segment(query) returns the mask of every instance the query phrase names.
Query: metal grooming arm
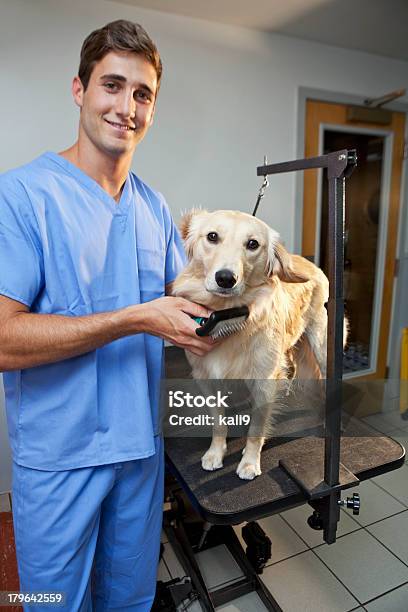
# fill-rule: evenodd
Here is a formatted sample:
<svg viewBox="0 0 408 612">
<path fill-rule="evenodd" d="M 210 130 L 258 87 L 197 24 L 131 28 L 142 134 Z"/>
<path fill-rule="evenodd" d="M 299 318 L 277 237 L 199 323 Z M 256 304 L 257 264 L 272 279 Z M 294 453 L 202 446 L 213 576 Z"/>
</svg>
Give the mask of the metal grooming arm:
<svg viewBox="0 0 408 612">
<path fill-rule="evenodd" d="M 342 400 L 343 332 L 344 306 L 343 298 L 344 232 L 345 180 L 353 171 L 357 163 L 356 150 L 342 150 L 316 157 L 257 167 L 257 175 L 261 176 L 317 168 L 327 168 L 329 187 L 328 233 L 329 289 L 327 349 L 327 370 L 325 416 L 325 437 L 324 467 L 316 473 L 316 465 L 299 464 L 296 459 L 279 461 L 281 466 L 306 494 L 311 505 L 318 511 L 322 521 L 324 540 L 330 544 L 336 541 L 336 531 L 340 513 L 340 490 L 359 484 L 359 479 L 340 463 L 341 406 Z"/>
</svg>

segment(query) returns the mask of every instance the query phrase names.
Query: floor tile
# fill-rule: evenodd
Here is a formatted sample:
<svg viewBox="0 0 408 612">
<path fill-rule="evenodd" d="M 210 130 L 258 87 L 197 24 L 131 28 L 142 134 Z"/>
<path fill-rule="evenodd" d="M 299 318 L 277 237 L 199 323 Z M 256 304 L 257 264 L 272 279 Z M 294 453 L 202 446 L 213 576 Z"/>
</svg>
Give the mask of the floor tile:
<svg viewBox="0 0 408 612">
<path fill-rule="evenodd" d="M 408 431 L 406 431 L 401 429 L 398 429 L 391 431 L 388 435 L 400 443 L 404 447 L 406 452 L 405 457 L 405 462 L 408 462 Z"/>
<path fill-rule="evenodd" d="M 388 424 L 393 425 L 394 428 L 400 428 L 405 429 L 408 427 L 408 423 L 406 419 L 402 416 L 400 410 L 387 413 L 382 413 L 382 419 Z"/>
<path fill-rule="evenodd" d="M 377 414 L 371 415 L 367 417 L 362 417 L 362 421 L 370 425 L 382 433 L 387 434 L 398 426 L 386 421 L 384 417 L 386 415 L 383 413 L 379 413 Z"/>
<path fill-rule="evenodd" d="M 371 533 L 400 558 L 404 562 L 408 564 L 408 510 L 400 514 L 381 521 L 366 528 Z M 408 601 L 407 603 L 407 611 L 408 609 Z"/>
<path fill-rule="evenodd" d="M 186 575 L 186 573 L 178 560 L 176 555 L 170 543 L 166 543 L 164 549 L 163 558 L 170 573 L 171 578 L 175 578 L 179 577 L 180 578 Z"/>
<path fill-rule="evenodd" d="M 323 543 L 323 532 L 314 530 L 307 524 L 307 518 L 312 514 L 313 510 L 308 504 L 303 505 L 280 514 L 295 530 L 304 541 L 311 547 L 317 546 Z M 340 516 L 340 520 L 338 524 L 337 537 L 341 536 L 351 532 L 362 527 L 350 516 L 350 513 L 341 511 Z"/>
<path fill-rule="evenodd" d="M 392 495 L 406 507 L 408 507 L 408 465 L 404 464 L 401 468 L 377 477 L 372 481 L 379 487 L 380 487 Z"/>
<path fill-rule="evenodd" d="M 340 539 L 333 545 L 325 545 L 315 549 L 316 553 L 362 604 L 376 596 L 404 583 L 408 580 L 408 568 L 383 546 L 364 530 L 359 531 L 349 534 Z"/>
<path fill-rule="evenodd" d="M 270 539 L 272 544 L 272 557 L 267 564 L 275 563 L 306 550 L 307 546 L 284 520 L 278 515 L 274 515 L 257 521 Z M 246 544 L 241 535 L 242 524 L 234 528 L 244 550 L 246 550 Z"/>
<path fill-rule="evenodd" d="M 251 592 L 224 605 L 216 608 L 217 612 L 263 612 L 267 609 L 261 600 L 256 592 Z"/>
<path fill-rule="evenodd" d="M 171 577 L 163 560 L 164 559 L 162 559 L 159 564 L 158 571 L 157 580 L 160 580 L 164 582 L 170 581 Z"/>
<path fill-rule="evenodd" d="M 301 554 L 266 568 L 261 576 L 262 579 L 284 612 L 314 612 L 318 611 L 331 612 L 345 612 L 358 607 L 358 602 L 319 560 L 312 551 L 307 551 Z"/>
<path fill-rule="evenodd" d="M 258 521 L 260 525 L 264 530 L 272 542 L 272 557 L 269 563 L 275 563 L 306 550 L 307 546 L 286 522 L 278 514 Z"/>
<path fill-rule="evenodd" d="M 408 431 L 408 421 L 407 419 L 403 419 L 404 424 L 399 426 L 402 430 L 407 431 Z M 405 414 L 407 414 L 406 412 Z"/>
<path fill-rule="evenodd" d="M 188 605 L 187 609 L 186 607 L 186 612 L 203 612 L 203 609 L 199 601 L 196 600 L 189 604 Z M 182 610 L 185 608 L 181 607 L 181 611 Z"/>
<path fill-rule="evenodd" d="M 399 407 L 400 401 L 399 401 L 401 390 L 401 381 L 398 379 L 387 379 L 384 389 L 384 400 L 382 406 L 382 412 L 386 413 L 389 412 L 399 412 Z"/>
<path fill-rule="evenodd" d="M 225 545 L 220 545 L 200 552 L 195 555 L 195 556 L 202 573 L 205 582 L 208 588 L 212 589 L 222 584 L 235 580 L 244 575 L 235 561 L 233 557 Z"/>
<path fill-rule="evenodd" d="M 367 612 L 407 612 L 408 606 L 408 583 L 374 601 L 365 605 Z"/>
<path fill-rule="evenodd" d="M 242 529 L 246 523 L 240 523 L 242 524 L 234 525 L 233 527 L 234 531 L 244 550 L 245 552 L 246 544 L 242 537 Z"/>
<path fill-rule="evenodd" d="M 353 517 L 360 525 L 364 526 L 388 517 L 404 510 L 405 506 L 374 483 L 379 481 L 381 477 L 377 477 L 371 481 L 363 481 L 355 490 L 359 492 L 361 506 L 359 515 Z M 345 497 L 347 492 L 342 495 Z"/>
</svg>

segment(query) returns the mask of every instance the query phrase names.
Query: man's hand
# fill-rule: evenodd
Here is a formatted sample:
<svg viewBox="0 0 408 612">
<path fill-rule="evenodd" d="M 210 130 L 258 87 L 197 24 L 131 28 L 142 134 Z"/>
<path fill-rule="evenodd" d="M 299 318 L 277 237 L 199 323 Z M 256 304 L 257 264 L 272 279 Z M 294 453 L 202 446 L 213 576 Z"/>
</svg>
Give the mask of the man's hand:
<svg viewBox="0 0 408 612">
<path fill-rule="evenodd" d="M 146 307 L 142 323 L 143 331 L 150 334 L 158 336 L 174 344 L 199 356 L 207 354 L 218 342 L 209 337 L 198 337 L 195 331 L 199 325 L 189 316 L 202 317 L 207 317 L 212 313 L 207 308 L 180 297 L 163 297 L 144 304 Z"/>
</svg>

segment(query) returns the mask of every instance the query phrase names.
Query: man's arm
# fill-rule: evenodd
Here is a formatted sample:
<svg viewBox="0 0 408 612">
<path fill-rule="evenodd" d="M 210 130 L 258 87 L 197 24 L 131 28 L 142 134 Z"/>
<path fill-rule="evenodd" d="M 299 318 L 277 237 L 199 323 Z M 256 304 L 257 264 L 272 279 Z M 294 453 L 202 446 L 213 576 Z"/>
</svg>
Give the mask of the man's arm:
<svg viewBox="0 0 408 612">
<path fill-rule="evenodd" d="M 96 349 L 119 338 L 143 332 L 158 336 L 197 355 L 205 355 L 214 345 L 214 341 L 209 338 L 199 338 L 195 332 L 197 325 L 189 316 L 209 316 L 207 309 L 182 298 L 163 297 L 144 304 L 131 306 L 115 311 L 75 317 L 31 313 L 27 306 L 19 302 L 0 295 L 0 371 L 22 369 L 71 358 Z"/>
</svg>

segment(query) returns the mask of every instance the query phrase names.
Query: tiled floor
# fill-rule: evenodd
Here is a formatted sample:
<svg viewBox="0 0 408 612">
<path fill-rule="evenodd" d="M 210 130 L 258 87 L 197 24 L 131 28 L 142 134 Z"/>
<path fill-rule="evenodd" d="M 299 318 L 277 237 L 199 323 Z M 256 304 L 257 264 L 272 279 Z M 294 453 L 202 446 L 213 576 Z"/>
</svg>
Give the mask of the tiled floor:
<svg viewBox="0 0 408 612">
<path fill-rule="evenodd" d="M 310 507 L 306 505 L 258 521 L 272 540 L 272 558 L 261 577 L 285 612 L 346 612 L 351 610 L 373 612 L 408 612 L 408 462 L 399 469 L 363 483 L 358 488 L 362 503 L 360 515 L 356 516 L 342 509 L 336 544 L 329 546 L 323 542 L 321 532 L 313 531 L 305 521 L 311 513 Z M 239 576 L 239 569 L 224 547 L 220 546 L 197 555 L 208 586 L 212 587 L 227 583 Z M 376 429 L 399 440 L 404 446 L 408 446 L 408 421 L 402 420 L 397 410 L 365 419 Z M 252 593 L 219 608 L 223 612 L 259 612 L 266 609 L 257 595 Z M 185 575 L 167 542 L 162 566 L 173 577 Z M 193 608 L 186 608 L 195 612 L 200 609 L 196 601 Z M 236 532 L 240 539 L 241 528 L 237 526 Z"/>
<path fill-rule="evenodd" d="M 370 510 L 358 517 L 353 517 L 342 509 L 336 544 L 329 546 L 322 542 L 322 533 L 311 530 L 305 521 L 312 511 L 307 505 L 258 521 L 272 540 L 272 558 L 262 575 L 263 580 L 285 612 L 344 612 L 356 609 L 383 612 L 408 612 L 408 500 L 404 503 L 395 499 L 399 487 L 404 498 L 408 489 L 408 466 L 404 465 L 394 476 L 391 493 L 387 491 L 385 481 L 380 488 L 374 481 L 360 485 L 362 502 L 370 505 Z M 220 546 L 198 554 L 198 560 L 207 584 L 211 588 L 225 584 L 239 577 L 239 569 L 224 547 Z M 224 612 L 257 612 L 265 609 L 257 595 L 252 594 L 219 608 Z M 161 569 L 173 577 L 185 575 L 170 546 L 167 542 Z M 240 527 L 235 529 L 240 537 Z"/>
</svg>

